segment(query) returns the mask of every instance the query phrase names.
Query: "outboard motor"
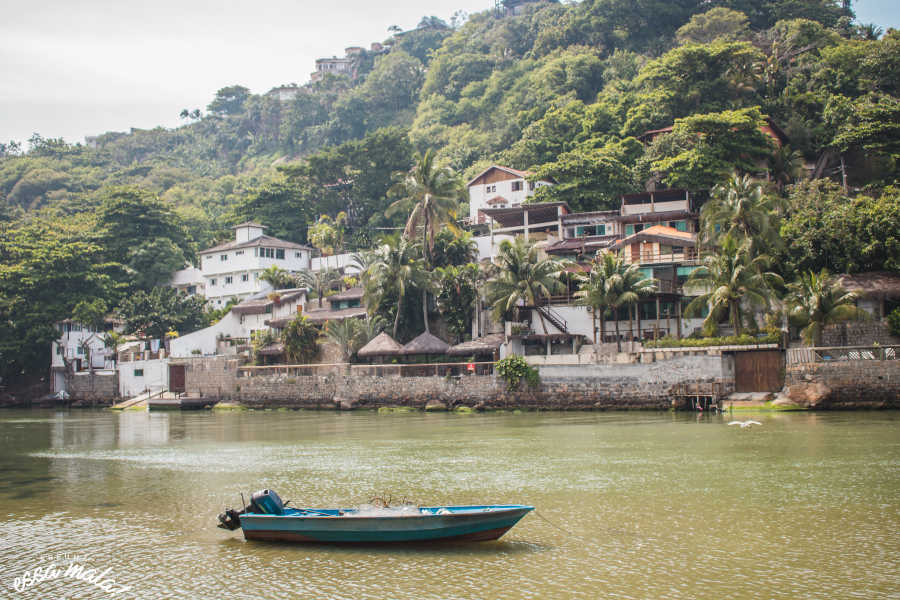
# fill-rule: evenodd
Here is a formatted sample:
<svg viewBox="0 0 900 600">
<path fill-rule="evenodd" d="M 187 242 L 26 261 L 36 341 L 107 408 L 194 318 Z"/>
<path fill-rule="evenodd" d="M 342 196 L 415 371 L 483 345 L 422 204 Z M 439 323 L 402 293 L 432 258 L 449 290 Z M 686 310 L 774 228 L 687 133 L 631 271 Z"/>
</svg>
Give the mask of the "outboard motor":
<svg viewBox="0 0 900 600">
<path fill-rule="evenodd" d="M 265 489 L 257 492 L 251 495 L 250 503 L 245 507 L 239 511 L 230 508 L 226 508 L 225 512 L 218 515 L 219 522 L 218 527 L 229 530 L 235 530 L 241 527 L 240 516 L 249 513 L 276 515 L 280 515 L 284 514 L 284 508 L 287 502 L 283 502 L 274 490 Z"/>
<path fill-rule="evenodd" d="M 284 512 L 284 504 L 278 495 L 274 490 L 265 489 L 252 494 L 250 504 L 251 512 L 274 515 L 282 515 Z"/>
</svg>

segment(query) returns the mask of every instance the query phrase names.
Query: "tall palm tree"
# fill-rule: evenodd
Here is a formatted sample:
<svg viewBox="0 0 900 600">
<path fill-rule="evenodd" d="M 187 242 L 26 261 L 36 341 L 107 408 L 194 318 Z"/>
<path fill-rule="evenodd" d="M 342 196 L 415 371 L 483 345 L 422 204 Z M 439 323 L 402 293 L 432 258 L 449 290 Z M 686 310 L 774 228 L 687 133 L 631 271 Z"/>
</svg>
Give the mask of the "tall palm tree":
<svg viewBox="0 0 900 600">
<path fill-rule="evenodd" d="M 609 281 L 618 272 L 620 261 L 616 255 L 610 252 L 598 251 L 591 264 L 591 272 L 587 275 L 582 275 L 579 289 L 575 292 L 576 304 L 592 307 L 593 333 L 593 344 L 597 345 L 597 328 L 596 324 L 598 312 L 600 316 L 600 336 L 601 344 L 605 336 L 605 318 L 611 307 L 610 300 Z"/>
<path fill-rule="evenodd" d="M 704 307 L 709 311 L 704 321 L 705 327 L 712 328 L 723 318 L 727 318 L 737 335 L 741 334 L 749 309 L 769 305 L 774 294 L 774 286 L 782 283 L 779 275 L 764 270 L 770 261 L 766 255 L 751 256 L 749 239 L 739 242 L 734 236 L 726 234 L 716 252 L 704 257 L 701 266 L 696 269 L 685 284 L 685 289 L 699 293 L 686 308 L 686 316 L 700 315 Z"/>
<path fill-rule="evenodd" d="M 430 260 L 436 234 L 441 226 L 447 226 L 454 230 L 456 213 L 463 190 L 460 180 L 449 167 L 439 168 L 434 164 L 434 153 L 430 148 L 409 173 L 403 174 L 399 182 L 392 188 L 390 192 L 402 196 L 390 205 L 386 212 L 387 216 L 409 213 L 403 237 L 414 240 L 421 226 L 425 263 L 430 266 Z"/>
<path fill-rule="evenodd" d="M 789 292 L 786 299 L 791 320 L 795 325 L 802 327 L 801 333 L 806 345 L 821 346 L 824 329 L 827 325 L 853 319 L 870 319 L 869 313 L 855 306 L 856 294 L 844 290 L 839 281 L 832 277 L 825 268 L 818 273 L 811 271 L 801 274 L 800 279 L 789 285 Z"/>
<path fill-rule="evenodd" d="M 541 259 L 536 246 L 517 237 L 513 243 L 505 239 L 499 247 L 496 259 L 497 272 L 486 284 L 486 297 L 491 304 L 494 318 L 499 321 L 519 304 L 538 307 L 541 301 L 563 287 L 559 277 L 566 265 L 564 262 L 551 259 Z M 543 316 L 540 310 L 537 311 L 545 336 L 547 331 Z"/>
<path fill-rule="evenodd" d="M 629 311 L 629 322 L 631 318 L 631 309 L 639 303 L 640 298 L 653 293 L 656 289 L 656 280 L 646 277 L 637 264 L 626 265 L 624 259 L 620 256 L 614 256 L 610 259 L 603 258 L 610 263 L 605 267 L 609 274 L 606 285 L 606 298 L 610 308 L 615 316 L 615 327 L 617 343 L 617 351 L 622 352 L 619 325 L 620 310 L 624 308 Z M 629 329 L 633 331 L 631 325 Z"/>
<path fill-rule="evenodd" d="M 729 235 L 741 241 L 752 240 L 750 249 L 754 254 L 777 245 L 779 240 L 776 222 L 778 200 L 764 193 L 761 185 L 748 175 L 741 176 L 735 173 L 726 184 L 717 186 L 713 189 L 712 196 L 701 211 L 701 222 L 702 238 L 706 243 L 715 244 L 724 236 Z"/>
<path fill-rule="evenodd" d="M 428 289 L 431 282 L 430 274 L 425 268 L 418 246 L 402 238 L 395 245 L 385 244 L 377 250 L 374 262 L 370 268 L 370 276 L 365 292 L 368 305 L 371 311 L 380 304 L 380 300 L 393 291 L 396 295 L 396 311 L 393 327 L 393 338 L 397 336 L 402 305 L 408 291 L 412 288 Z M 425 313 L 427 325 L 427 306 L 422 309 Z"/>
<path fill-rule="evenodd" d="M 403 234 L 407 240 L 414 240 L 421 226 L 424 263 L 426 269 L 432 269 L 432 254 L 435 238 L 439 228 L 444 226 L 456 232 L 455 220 L 456 212 L 462 192 L 462 182 L 449 167 L 439 168 L 434 164 L 434 150 L 428 149 L 410 172 L 403 174 L 399 182 L 392 187 L 391 192 L 402 196 L 389 206 L 385 214 L 389 217 L 401 212 L 409 214 Z M 430 331 L 427 313 L 428 299 L 428 286 L 423 286 L 422 291 L 423 299 L 424 323 L 426 332 Z"/>
</svg>

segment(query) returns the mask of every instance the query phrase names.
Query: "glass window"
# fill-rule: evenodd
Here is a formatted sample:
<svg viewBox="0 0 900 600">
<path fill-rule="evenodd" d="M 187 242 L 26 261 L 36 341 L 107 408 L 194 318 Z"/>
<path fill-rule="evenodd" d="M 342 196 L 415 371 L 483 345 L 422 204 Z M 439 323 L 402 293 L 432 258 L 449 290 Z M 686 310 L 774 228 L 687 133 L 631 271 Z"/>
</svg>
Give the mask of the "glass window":
<svg viewBox="0 0 900 600">
<path fill-rule="evenodd" d="M 211 278 L 213 279 L 210 279 L 210 286 L 216 286 L 217 281 L 215 278 Z"/>
<path fill-rule="evenodd" d="M 626 236 L 633 235 L 635 232 L 634 225 L 632 224 L 627 224 L 625 228 L 625 234 Z"/>
<path fill-rule="evenodd" d="M 225 279 L 225 285 L 231 284 L 233 279 L 232 276 L 226 276 Z"/>
<path fill-rule="evenodd" d="M 221 255 L 220 256 L 220 261 L 226 261 L 228 257 L 228 255 L 227 254 L 223 254 Z"/>
<path fill-rule="evenodd" d="M 512 184 L 512 191 L 521 191 L 523 188 L 523 182 L 521 181 L 513 181 Z"/>
<path fill-rule="evenodd" d="M 143 377 L 144 373 L 144 370 L 142 369 L 134 369 L 133 373 L 135 377 Z"/>
<path fill-rule="evenodd" d="M 246 282 L 249 281 L 249 274 L 245 274 L 247 273 L 241 275 L 241 280 L 242 282 Z"/>
<path fill-rule="evenodd" d="M 275 254 L 275 258 L 281 260 L 285 259 L 285 250 L 283 249 L 276 249 Z"/>
</svg>

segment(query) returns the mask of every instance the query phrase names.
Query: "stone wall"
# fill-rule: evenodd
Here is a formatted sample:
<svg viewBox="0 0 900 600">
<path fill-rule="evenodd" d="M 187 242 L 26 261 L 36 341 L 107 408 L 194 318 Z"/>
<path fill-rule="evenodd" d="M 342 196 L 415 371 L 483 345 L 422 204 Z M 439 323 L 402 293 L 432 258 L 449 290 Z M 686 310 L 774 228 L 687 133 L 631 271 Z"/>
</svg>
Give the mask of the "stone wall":
<svg viewBox="0 0 900 600">
<path fill-rule="evenodd" d="M 823 333 L 822 346 L 870 346 L 876 343 L 882 345 L 900 345 L 900 337 L 890 335 L 887 323 L 881 320 L 873 320 L 869 321 L 854 321 L 830 325 L 826 327 Z"/>
<path fill-rule="evenodd" d="M 668 409 L 673 405 L 672 390 L 677 384 L 715 381 L 729 383 L 727 358 L 716 356 L 686 356 L 647 364 L 542 367 L 540 388 L 508 392 L 504 381 L 492 376 L 430 377 L 386 377 L 350 375 L 339 373 L 317 376 L 298 376 L 281 373 L 266 374 L 259 370 L 249 377 L 238 371 L 239 359 L 213 358 L 182 361 L 186 366 L 186 388 L 188 392 L 254 407 L 331 408 L 336 406 L 351 407 L 409 406 L 422 408 L 430 401 L 439 401 L 449 407 L 481 405 L 490 408 L 522 408 L 556 410 L 631 408 L 650 409 Z"/>
<path fill-rule="evenodd" d="M 67 383 L 67 392 L 73 402 L 94 404 L 95 403 L 111 403 L 118 398 L 118 373 L 109 371 L 101 372 L 81 372 L 73 374 Z"/>
<path fill-rule="evenodd" d="M 829 409 L 862 408 L 900 408 L 900 360 L 861 360 L 857 361 L 839 361 L 788 365 L 786 369 L 785 388 L 781 393 L 795 403 L 812 408 Z"/>
</svg>

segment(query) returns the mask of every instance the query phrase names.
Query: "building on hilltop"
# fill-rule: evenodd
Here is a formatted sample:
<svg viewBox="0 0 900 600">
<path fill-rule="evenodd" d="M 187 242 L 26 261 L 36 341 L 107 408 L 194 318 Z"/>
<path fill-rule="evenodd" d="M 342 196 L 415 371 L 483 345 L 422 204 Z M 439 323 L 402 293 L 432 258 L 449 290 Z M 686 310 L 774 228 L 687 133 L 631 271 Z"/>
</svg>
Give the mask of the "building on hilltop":
<svg viewBox="0 0 900 600">
<path fill-rule="evenodd" d="M 530 197 L 534 195 L 537 188 L 554 184 L 550 179 L 534 181 L 527 181 L 532 173 L 497 165 L 493 165 L 480 173 L 467 183 L 467 187 L 469 195 L 469 223 L 474 224 L 483 224 L 487 222 L 487 216 L 481 211 L 487 208 L 511 208 L 520 206 Z"/>
<path fill-rule="evenodd" d="M 295 99 L 300 94 L 308 90 L 295 84 L 285 85 L 274 87 L 266 93 L 266 96 L 274 98 L 282 102 L 289 102 Z"/>
</svg>

